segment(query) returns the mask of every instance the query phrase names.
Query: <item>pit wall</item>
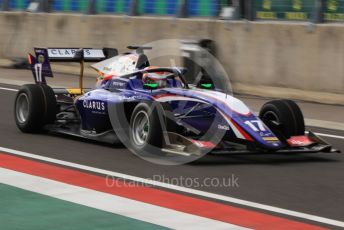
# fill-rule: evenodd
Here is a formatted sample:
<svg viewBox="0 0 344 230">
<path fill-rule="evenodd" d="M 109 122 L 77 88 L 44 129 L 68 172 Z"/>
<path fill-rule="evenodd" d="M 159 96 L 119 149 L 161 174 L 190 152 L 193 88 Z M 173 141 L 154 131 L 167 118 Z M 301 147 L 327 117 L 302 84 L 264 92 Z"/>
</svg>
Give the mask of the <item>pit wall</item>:
<svg viewBox="0 0 344 230">
<path fill-rule="evenodd" d="M 162 39 L 189 39 L 210 38 L 216 42 L 218 49 L 218 58 L 230 77 L 236 91 L 247 93 L 258 94 L 257 91 L 263 91 L 259 94 L 268 93 L 269 89 L 275 90 L 274 95 L 280 93 L 286 97 L 304 99 L 311 94 L 320 102 L 336 98 L 333 103 L 344 104 L 344 25 L 332 24 L 310 25 L 306 23 L 266 22 L 228 22 L 205 19 L 179 19 L 151 17 L 132 17 L 97 15 L 89 16 L 70 14 L 45 14 L 15 13 L 0 13 L 0 58 L 23 57 L 34 47 L 117 47 L 121 52 L 128 44 L 143 44 Z M 295 90 L 292 95 L 287 93 L 289 88 Z"/>
</svg>

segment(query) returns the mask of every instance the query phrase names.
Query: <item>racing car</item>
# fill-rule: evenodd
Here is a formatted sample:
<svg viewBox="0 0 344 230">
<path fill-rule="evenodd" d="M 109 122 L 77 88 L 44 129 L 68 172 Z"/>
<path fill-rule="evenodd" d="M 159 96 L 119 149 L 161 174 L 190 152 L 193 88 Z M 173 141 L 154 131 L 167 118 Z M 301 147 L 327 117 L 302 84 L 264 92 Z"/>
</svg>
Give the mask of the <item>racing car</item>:
<svg viewBox="0 0 344 230">
<path fill-rule="evenodd" d="M 15 101 L 15 121 L 18 128 L 24 133 L 34 133 L 44 131 L 75 136 L 108 143 L 124 143 L 135 151 L 152 151 L 157 148 L 166 154 L 189 156 L 198 156 L 205 152 L 213 154 L 270 153 L 297 153 L 340 152 L 310 131 L 306 131 L 303 115 L 297 104 L 290 100 L 273 100 L 264 104 L 258 115 L 254 114 L 242 101 L 217 88 L 212 82 L 202 82 L 198 84 L 189 84 L 184 77 L 187 70 L 181 67 L 156 67 L 151 65 L 144 51 L 152 47 L 129 46 L 130 51 L 119 55 L 117 49 L 55 48 L 34 48 L 35 55 L 28 54 L 28 58 L 36 84 L 23 85 L 18 92 Z M 54 61 L 67 62 L 80 62 L 80 71 L 79 88 L 52 88 L 47 84 L 46 79 L 54 76 L 49 63 Z M 96 85 L 93 89 L 83 88 L 83 71 L 85 62 L 95 62 L 92 66 L 99 75 Z"/>
</svg>

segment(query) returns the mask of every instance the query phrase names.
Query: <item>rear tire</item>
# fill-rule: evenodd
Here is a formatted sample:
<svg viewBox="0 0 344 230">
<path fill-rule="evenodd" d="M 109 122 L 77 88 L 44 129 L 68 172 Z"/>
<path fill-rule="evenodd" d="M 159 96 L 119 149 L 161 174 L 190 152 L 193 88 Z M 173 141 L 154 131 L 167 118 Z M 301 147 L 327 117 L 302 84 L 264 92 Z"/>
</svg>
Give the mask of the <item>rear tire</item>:
<svg viewBox="0 0 344 230">
<path fill-rule="evenodd" d="M 274 100 L 268 102 L 264 104 L 260 112 L 259 117 L 268 124 L 274 127 L 269 127 L 272 129 L 278 129 L 284 137 L 288 138 L 292 136 L 304 135 L 305 131 L 305 127 L 303 114 L 299 107 L 294 101 L 288 100 Z"/>
<path fill-rule="evenodd" d="M 56 118 L 57 105 L 55 95 L 52 89 L 46 85 L 42 85 L 28 84 L 22 86 L 19 90 L 16 97 L 15 102 L 14 110 L 15 120 L 17 126 L 22 132 L 29 133 L 35 133 L 41 131 L 43 126 L 50 123 L 54 122 Z"/>
<path fill-rule="evenodd" d="M 50 124 L 54 123 L 56 119 L 57 109 L 58 108 L 56 99 L 55 94 L 53 90 L 50 86 L 46 85 L 40 85 L 41 88 L 42 86 L 42 91 L 44 95 L 45 101 L 45 107 L 46 111 L 45 116 L 45 124 Z"/>
</svg>

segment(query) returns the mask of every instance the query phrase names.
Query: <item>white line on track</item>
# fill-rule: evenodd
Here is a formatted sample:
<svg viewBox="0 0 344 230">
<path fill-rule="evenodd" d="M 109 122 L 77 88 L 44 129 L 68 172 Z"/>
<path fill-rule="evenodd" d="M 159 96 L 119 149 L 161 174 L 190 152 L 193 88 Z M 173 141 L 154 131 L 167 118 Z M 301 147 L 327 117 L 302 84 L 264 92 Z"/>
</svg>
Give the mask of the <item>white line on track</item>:
<svg viewBox="0 0 344 230">
<path fill-rule="evenodd" d="M 340 139 L 344 139 L 344 136 L 341 136 L 329 134 L 319 133 L 315 133 L 316 135 L 321 136 L 335 138 Z"/>
<path fill-rule="evenodd" d="M 152 180 L 147 179 L 125 174 L 92 167 L 74 163 L 51 158 L 33 154 L 12 149 L 0 147 L 0 151 L 43 161 L 87 171 L 120 178 L 137 182 L 144 184 L 156 186 L 190 194 L 218 200 L 232 203 L 254 208 L 259 209 L 290 216 L 313 221 L 326 224 L 340 227 L 344 227 L 344 222 L 336 220 L 300 212 L 294 211 L 272 206 L 249 201 L 227 196 L 212 193 L 198 190 L 175 185 Z"/>
<path fill-rule="evenodd" d="M 14 89 L 8 88 L 0 87 L 0 90 L 11 91 L 17 92 L 18 90 L 19 89 Z"/>
<path fill-rule="evenodd" d="M 0 182 L 12 186 L 33 192 L 45 195 L 67 201 L 112 213 L 128 217 L 166 227 L 173 229 L 221 229 L 244 230 L 249 230 L 246 228 L 212 219 L 199 216 L 178 211 L 126 198 L 116 195 L 108 194 L 94 190 L 72 185 L 65 183 L 27 174 L 0 168 Z"/>
</svg>

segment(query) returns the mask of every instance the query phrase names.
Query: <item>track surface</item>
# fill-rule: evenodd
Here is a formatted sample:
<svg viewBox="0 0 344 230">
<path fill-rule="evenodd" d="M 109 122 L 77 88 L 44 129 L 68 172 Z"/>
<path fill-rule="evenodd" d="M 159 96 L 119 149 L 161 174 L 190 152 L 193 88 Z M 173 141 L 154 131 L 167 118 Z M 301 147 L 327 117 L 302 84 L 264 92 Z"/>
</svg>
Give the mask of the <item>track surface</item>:
<svg viewBox="0 0 344 230">
<path fill-rule="evenodd" d="M 15 92 L 0 90 L 0 112 L 1 116 L 0 123 L 0 146 L 86 165 L 145 178 L 153 179 L 158 177 L 173 178 L 183 177 L 203 179 L 207 177 L 221 178 L 233 175 L 238 178 L 239 187 L 195 187 L 197 189 L 283 208 L 329 218 L 344 221 L 344 158 L 342 154 L 289 155 L 220 156 L 208 156 L 191 164 L 178 166 L 162 166 L 149 163 L 139 158 L 123 147 L 119 146 L 112 146 L 94 143 L 64 136 L 58 136 L 38 134 L 34 135 L 21 133 L 16 127 L 13 118 L 13 105 Z M 335 138 L 324 138 L 336 148 L 344 150 L 344 140 Z M 318 132 L 344 136 L 344 132 L 314 128 L 312 129 Z M 4 86 L 6 87 L 17 88 L 14 86 Z"/>
</svg>

